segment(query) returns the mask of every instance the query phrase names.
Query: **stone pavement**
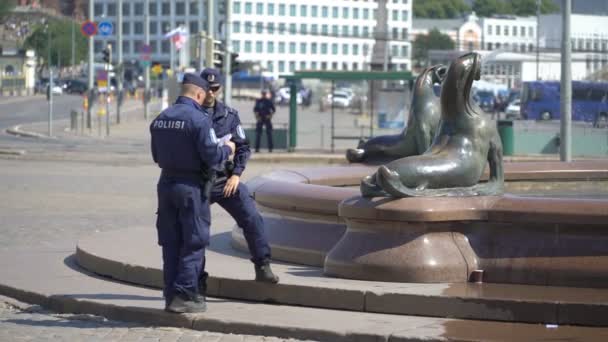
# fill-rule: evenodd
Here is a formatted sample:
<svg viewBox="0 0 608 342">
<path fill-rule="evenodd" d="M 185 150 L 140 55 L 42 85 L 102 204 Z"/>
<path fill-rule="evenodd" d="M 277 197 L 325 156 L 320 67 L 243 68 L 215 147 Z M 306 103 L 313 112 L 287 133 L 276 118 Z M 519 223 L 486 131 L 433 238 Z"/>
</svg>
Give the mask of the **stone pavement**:
<svg viewBox="0 0 608 342">
<path fill-rule="evenodd" d="M 258 336 L 214 333 L 173 327 L 159 327 L 109 320 L 104 317 L 86 314 L 58 314 L 45 309 L 37 305 L 26 304 L 7 297 L 0 296 L 0 341 L 47 341 L 84 342 L 109 341 L 123 342 L 131 341 L 154 342 L 175 342 L 198 341 L 221 342 L 278 342 L 282 341 L 295 342 L 300 340 Z"/>
</svg>

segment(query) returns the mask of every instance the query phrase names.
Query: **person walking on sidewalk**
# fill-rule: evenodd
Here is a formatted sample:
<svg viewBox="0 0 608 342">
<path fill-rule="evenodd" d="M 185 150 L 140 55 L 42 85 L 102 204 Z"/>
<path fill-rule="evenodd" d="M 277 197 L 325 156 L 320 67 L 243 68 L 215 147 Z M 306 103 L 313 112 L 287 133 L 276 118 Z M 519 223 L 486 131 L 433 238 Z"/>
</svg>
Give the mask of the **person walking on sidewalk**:
<svg viewBox="0 0 608 342">
<path fill-rule="evenodd" d="M 248 141 L 243 130 L 237 110 L 227 106 L 216 98 L 222 87 L 222 76 L 218 69 L 206 68 L 201 72 L 201 77 L 209 82 L 210 87 L 202 107 L 212 119 L 213 128 L 220 139 L 230 139 L 235 143 L 236 148 L 233 160 L 226 162 L 215 170 L 213 186 L 211 190 L 210 203 L 217 203 L 229 213 L 243 231 L 254 265 L 256 281 L 271 283 L 276 283 L 280 280 L 272 271 L 270 266 L 271 252 L 264 229 L 264 222 L 255 205 L 253 198 L 246 185 L 240 182 L 240 178 L 245 169 L 246 165 L 251 153 Z M 204 271 L 206 258 L 202 258 L 203 270 L 200 283 L 201 293 L 205 291 L 208 274 Z"/>
<path fill-rule="evenodd" d="M 158 204 L 157 223 L 158 244 L 162 247 L 165 311 L 177 313 L 187 313 L 204 312 L 206 308 L 205 298 L 199 295 L 198 281 L 200 277 L 201 267 L 200 261 L 209 242 L 210 209 L 208 197 L 202 189 L 208 181 L 201 175 L 201 170 L 223 163 L 235 151 L 235 145 L 231 141 L 220 145 L 212 126 L 211 117 L 201 114 L 201 106 L 205 98 L 209 86 L 207 81 L 195 74 L 186 74 L 183 79 L 181 94 L 173 105 L 162 112 L 150 125 L 152 158 L 162 170 L 157 186 Z"/>
<path fill-rule="evenodd" d="M 267 140 L 269 152 L 272 152 L 273 148 L 272 131 L 273 129 L 271 120 L 276 110 L 274 104 L 270 98 L 271 96 L 270 92 L 264 89 L 261 94 L 261 98 L 257 99 L 254 107 L 254 111 L 256 118 L 256 134 L 255 151 L 259 152 L 260 148 L 262 131 L 264 126 L 266 129 Z"/>
</svg>

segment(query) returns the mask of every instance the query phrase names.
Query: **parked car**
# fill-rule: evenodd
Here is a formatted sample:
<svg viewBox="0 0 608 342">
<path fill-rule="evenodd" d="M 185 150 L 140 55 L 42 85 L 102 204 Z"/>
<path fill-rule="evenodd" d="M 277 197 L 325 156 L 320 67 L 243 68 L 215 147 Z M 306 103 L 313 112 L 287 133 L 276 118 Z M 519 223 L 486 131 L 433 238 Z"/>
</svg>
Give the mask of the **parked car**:
<svg viewBox="0 0 608 342">
<path fill-rule="evenodd" d="M 53 95 L 62 95 L 63 93 L 63 84 L 60 82 L 53 82 L 53 86 L 51 89 Z M 48 94 L 49 86 L 49 85 L 47 82 L 45 93 Z"/>
<path fill-rule="evenodd" d="M 490 113 L 494 111 L 494 93 L 491 91 L 477 91 L 474 95 L 474 99 L 483 110 Z"/>
<path fill-rule="evenodd" d="M 280 104 L 288 104 L 291 96 L 289 87 L 281 87 L 278 91 L 276 96 L 275 101 Z M 298 91 L 296 100 L 298 105 L 302 104 L 303 100 L 302 96 L 300 92 L 299 93 Z"/>
<path fill-rule="evenodd" d="M 346 108 L 351 106 L 353 101 L 354 96 L 355 95 L 351 92 L 340 90 L 336 90 L 331 94 L 327 94 L 327 100 L 328 106 L 334 105 L 335 107 L 342 108 Z"/>
<path fill-rule="evenodd" d="M 87 83 L 85 81 L 73 79 L 68 79 L 70 80 L 66 80 L 63 87 L 65 92 L 68 93 L 73 94 L 71 93 L 83 94 L 87 91 L 88 87 Z"/>
<path fill-rule="evenodd" d="M 507 107 L 505 111 L 506 118 L 509 119 L 520 119 L 521 116 L 520 111 L 520 101 L 521 100 L 517 99 L 513 101 L 507 106 Z"/>
</svg>

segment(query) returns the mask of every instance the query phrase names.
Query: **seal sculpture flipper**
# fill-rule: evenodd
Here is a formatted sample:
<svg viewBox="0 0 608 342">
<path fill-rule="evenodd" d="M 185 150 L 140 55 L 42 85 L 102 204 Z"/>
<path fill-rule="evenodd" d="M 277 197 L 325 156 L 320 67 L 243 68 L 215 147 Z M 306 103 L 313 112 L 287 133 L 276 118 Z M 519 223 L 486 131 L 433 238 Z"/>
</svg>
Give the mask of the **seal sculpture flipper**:
<svg viewBox="0 0 608 342">
<path fill-rule="evenodd" d="M 424 196 L 428 197 L 494 195 L 502 192 L 504 185 L 504 172 L 502 166 L 502 145 L 496 127 L 470 98 L 470 93 L 473 81 L 480 78 L 480 56 L 474 52 L 460 57 L 451 64 L 442 86 L 441 99 L 441 120 L 438 131 L 431 146 L 424 154 L 402 158 L 380 167 L 374 175 L 366 177 L 365 189 L 376 195 L 383 192 L 393 197 L 403 197 Z M 485 167 L 488 162 L 490 169 L 489 182 L 479 183 Z M 367 195 L 362 191 L 363 197 Z"/>
<path fill-rule="evenodd" d="M 417 77 L 412 94 L 412 102 L 406 127 L 401 134 L 380 136 L 372 138 L 366 142 L 360 141 L 356 149 L 348 149 L 345 156 L 349 162 L 354 163 L 377 159 L 392 160 L 413 155 L 419 155 L 425 152 L 431 144 L 440 119 L 440 108 L 439 99 L 435 94 L 432 86 L 436 83 L 441 83 L 446 73 L 447 68 L 441 64 L 426 69 Z"/>
</svg>

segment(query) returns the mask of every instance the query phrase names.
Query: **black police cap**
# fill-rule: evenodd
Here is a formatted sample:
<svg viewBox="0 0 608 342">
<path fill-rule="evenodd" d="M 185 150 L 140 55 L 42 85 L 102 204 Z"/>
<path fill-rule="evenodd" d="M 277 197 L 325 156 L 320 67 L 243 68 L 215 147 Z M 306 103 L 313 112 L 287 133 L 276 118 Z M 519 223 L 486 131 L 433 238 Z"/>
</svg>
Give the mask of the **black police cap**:
<svg viewBox="0 0 608 342">
<path fill-rule="evenodd" d="M 223 78 L 220 71 L 218 69 L 212 68 L 206 68 L 201 72 L 200 76 L 204 79 L 209 82 L 210 86 L 221 86 L 223 82 Z"/>
<path fill-rule="evenodd" d="M 188 73 L 183 76 L 183 79 L 182 84 L 186 85 L 187 84 L 192 84 L 197 86 L 201 88 L 206 91 L 209 90 L 209 82 L 202 78 L 200 76 L 193 73 Z"/>
</svg>

